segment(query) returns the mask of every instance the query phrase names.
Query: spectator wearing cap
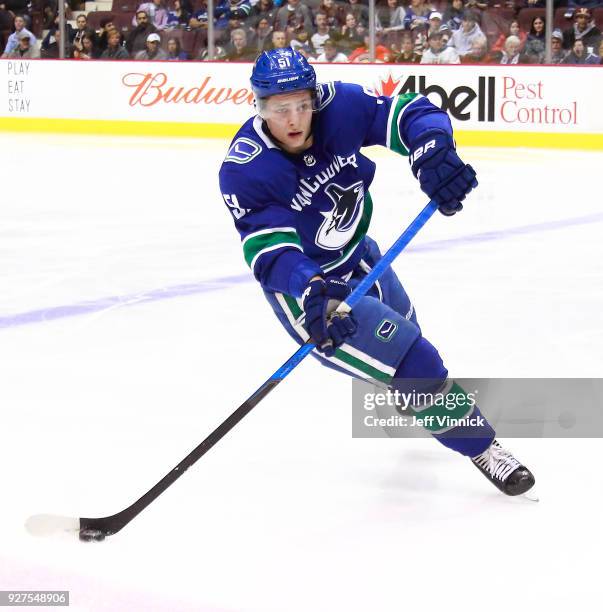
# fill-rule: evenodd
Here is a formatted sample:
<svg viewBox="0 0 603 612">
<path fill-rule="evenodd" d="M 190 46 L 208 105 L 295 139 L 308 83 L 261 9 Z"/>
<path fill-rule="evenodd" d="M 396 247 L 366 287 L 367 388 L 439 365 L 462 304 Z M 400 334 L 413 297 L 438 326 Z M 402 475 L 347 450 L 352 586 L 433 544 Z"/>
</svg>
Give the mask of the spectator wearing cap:
<svg viewBox="0 0 603 612">
<path fill-rule="evenodd" d="M 140 4 L 137 10 L 137 13 L 143 11 L 148 15 L 149 20 L 155 27 L 159 31 L 166 29 L 168 24 L 168 11 L 163 5 L 163 0 L 152 0 L 151 2 L 147 2 Z M 137 27 L 137 20 L 135 15 L 132 20 L 132 25 Z"/>
<path fill-rule="evenodd" d="M 442 27 L 442 14 L 438 11 L 433 11 L 429 16 L 428 25 L 429 23 L 428 35 L 436 32 L 440 32 Z"/>
<path fill-rule="evenodd" d="M 31 43 L 32 36 L 29 32 L 21 30 L 17 36 L 17 46 L 4 56 L 9 59 L 34 59 L 40 57 L 39 51 Z"/>
<path fill-rule="evenodd" d="M 601 38 L 601 32 L 596 26 L 592 18 L 592 12 L 587 8 L 578 8 L 574 14 L 574 22 L 572 27 L 567 29 L 563 32 L 565 49 L 573 49 L 574 42 L 581 39 L 586 49 L 590 47 L 594 49 L 598 48 Z"/>
<path fill-rule="evenodd" d="M 401 49 L 400 53 L 396 56 L 394 61 L 397 63 L 420 63 L 421 59 L 421 55 L 416 53 L 413 40 L 409 34 L 403 37 L 401 44 Z"/>
<path fill-rule="evenodd" d="M 387 0 L 387 7 L 378 7 L 375 22 L 376 31 L 384 34 L 388 34 L 394 32 L 398 32 L 405 29 L 406 25 L 405 24 L 406 12 L 403 7 L 398 5 L 398 0 Z"/>
<path fill-rule="evenodd" d="M 168 59 L 167 53 L 160 47 L 160 37 L 158 33 L 154 32 L 154 33 L 149 34 L 146 40 L 146 48 L 135 55 L 134 60 L 140 60 L 155 61 Z"/>
<path fill-rule="evenodd" d="M 313 33 L 312 15 L 310 9 L 300 0 L 287 0 L 287 4 L 282 6 L 276 12 L 274 25 L 275 29 L 292 33 L 301 27 L 310 33 Z"/>
<path fill-rule="evenodd" d="M 155 26 L 149 21 L 149 17 L 145 11 L 138 11 L 136 14 L 137 25 L 130 33 L 126 42 L 126 48 L 131 57 L 142 51 L 146 51 L 147 41 L 149 35 L 156 32 Z"/>
<path fill-rule="evenodd" d="M 370 37 L 367 33 L 364 38 L 364 45 L 354 50 L 348 57 L 348 62 L 353 63 L 365 63 L 370 61 L 370 52 L 369 47 L 370 41 Z M 379 63 L 388 63 L 392 61 L 392 52 L 385 46 L 381 44 L 375 44 L 375 61 Z"/>
<path fill-rule="evenodd" d="M 455 31 L 461 27 L 462 19 L 464 12 L 463 0 L 452 0 L 452 3 L 445 9 L 443 16 L 443 22 L 452 32 Z"/>
<path fill-rule="evenodd" d="M 463 56 L 471 51 L 473 40 L 484 35 L 477 22 L 478 20 L 476 13 L 472 11 L 466 11 L 463 16 L 461 28 L 453 32 L 449 45 L 455 48 L 459 56 Z"/>
<path fill-rule="evenodd" d="M 515 19 L 510 22 L 508 31 L 506 33 L 502 33 L 492 46 L 492 53 L 500 53 L 504 50 L 504 46 L 508 37 L 511 36 L 517 36 L 520 40 L 522 50 L 527 40 L 527 34 L 520 29 L 519 20 Z"/>
<path fill-rule="evenodd" d="M 129 59 L 129 54 L 122 44 L 122 38 L 121 33 L 116 29 L 109 31 L 107 48 L 101 54 L 100 58 L 106 60 L 125 60 Z"/>
<path fill-rule="evenodd" d="M 563 33 L 559 29 L 555 29 L 552 34 L 551 39 L 551 50 L 552 48 L 551 64 L 561 64 L 566 55 L 566 52 L 563 48 Z"/>
<path fill-rule="evenodd" d="M 22 32 L 29 35 L 29 43 L 31 48 L 34 48 L 37 42 L 36 38 L 25 26 L 26 24 L 24 16 L 19 15 L 15 17 L 14 22 L 15 32 L 8 37 L 7 43 L 2 57 L 6 57 L 13 50 L 19 46 L 19 34 Z"/>
<path fill-rule="evenodd" d="M 562 64 L 581 65 L 585 65 L 600 64 L 600 58 L 587 50 L 582 39 L 576 39 L 570 51 L 561 62 Z"/>
<path fill-rule="evenodd" d="M 316 62 L 325 63 L 347 63 L 348 60 L 346 55 L 338 51 L 336 42 L 332 39 L 328 39 L 324 44 L 324 52 L 316 58 Z"/>
<path fill-rule="evenodd" d="M 422 53 L 421 64 L 460 64 L 460 58 L 455 48 L 444 46 L 443 36 L 441 32 L 431 32 L 428 37 L 429 48 Z"/>
<path fill-rule="evenodd" d="M 315 50 L 318 55 L 322 54 L 324 50 L 324 42 L 330 38 L 330 29 L 327 22 L 327 16 L 325 13 L 318 11 L 315 16 L 315 21 L 316 31 L 311 37 L 311 42 Z"/>
</svg>

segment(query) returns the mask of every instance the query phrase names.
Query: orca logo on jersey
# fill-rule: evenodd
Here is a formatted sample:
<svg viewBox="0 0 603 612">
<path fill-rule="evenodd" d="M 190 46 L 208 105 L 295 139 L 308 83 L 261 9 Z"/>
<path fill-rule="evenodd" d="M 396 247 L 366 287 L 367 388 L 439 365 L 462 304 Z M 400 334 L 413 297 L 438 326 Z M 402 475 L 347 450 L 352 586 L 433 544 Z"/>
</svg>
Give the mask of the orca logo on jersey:
<svg viewBox="0 0 603 612">
<path fill-rule="evenodd" d="M 325 218 L 316 235 L 315 242 L 320 248 L 331 250 L 339 250 L 346 246 L 352 238 L 360 220 L 364 209 L 364 183 L 360 181 L 348 187 L 342 187 L 335 183 L 331 183 L 325 188 L 325 192 L 334 203 L 332 210 L 328 212 L 320 212 Z"/>
<path fill-rule="evenodd" d="M 240 137 L 232 144 L 224 160 L 226 162 L 233 162 L 239 164 L 243 164 L 247 163 L 259 155 L 262 149 L 256 142 L 244 137 Z"/>
</svg>

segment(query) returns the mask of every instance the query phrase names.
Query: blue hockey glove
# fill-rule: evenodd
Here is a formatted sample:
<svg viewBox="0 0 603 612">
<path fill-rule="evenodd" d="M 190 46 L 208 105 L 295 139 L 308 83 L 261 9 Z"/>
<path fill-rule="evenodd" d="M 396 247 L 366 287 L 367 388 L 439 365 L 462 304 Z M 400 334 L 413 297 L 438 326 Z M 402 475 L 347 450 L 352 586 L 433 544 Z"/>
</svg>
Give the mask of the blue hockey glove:
<svg viewBox="0 0 603 612">
<path fill-rule="evenodd" d="M 346 338 L 356 332 L 356 323 L 349 314 L 338 314 L 334 312 L 341 302 L 349 296 L 351 290 L 348 284 L 337 276 L 331 276 L 324 279 L 318 279 L 311 281 L 304 292 L 302 299 L 303 308 L 305 315 L 304 327 L 317 346 L 318 350 L 328 357 L 333 355 L 336 348 L 344 342 Z"/>
<path fill-rule="evenodd" d="M 451 136 L 441 131 L 431 131 L 425 133 L 414 145 L 410 153 L 410 162 L 414 176 L 419 180 L 421 188 L 431 199 L 438 203 L 440 212 L 448 216 L 453 215 L 463 209 L 461 202 L 470 191 L 478 185 L 474 169 L 469 165 L 462 162 L 458 156 Z"/>
</svg>

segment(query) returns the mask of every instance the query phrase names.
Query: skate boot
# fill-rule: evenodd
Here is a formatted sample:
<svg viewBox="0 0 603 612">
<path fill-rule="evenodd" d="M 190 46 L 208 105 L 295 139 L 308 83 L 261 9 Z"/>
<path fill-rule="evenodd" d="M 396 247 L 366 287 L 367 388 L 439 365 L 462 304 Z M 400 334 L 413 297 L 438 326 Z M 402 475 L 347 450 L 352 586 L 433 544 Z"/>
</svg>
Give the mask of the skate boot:
<svg viewBox="0 0 603 612">
<path fill-rule="evenodd" d="M 494 485 L 504 493 L 510 496 L 520 495 L 532 488 L 535 483 L 535 479 L 532 473 L 506 450 L 495 440 L 494 440 L 490 446 L 481 454 L 471 459 L 474 464 Z"/>
</svg>

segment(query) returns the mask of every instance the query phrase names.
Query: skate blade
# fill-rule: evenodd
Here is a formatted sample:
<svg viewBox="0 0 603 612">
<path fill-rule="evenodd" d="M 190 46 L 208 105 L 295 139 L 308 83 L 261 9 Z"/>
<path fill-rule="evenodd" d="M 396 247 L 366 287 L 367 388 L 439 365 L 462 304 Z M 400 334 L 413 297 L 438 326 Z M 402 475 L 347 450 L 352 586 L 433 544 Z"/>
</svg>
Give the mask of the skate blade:
<svg viewBox="0 0 603 612">
<path fill-rule="evenodd" d="M 539 502 L 539 497 L 537 493 L 533 487 L 521 495 L 518 497 L 520 497 L 532 502 Z"/>
</svg>

